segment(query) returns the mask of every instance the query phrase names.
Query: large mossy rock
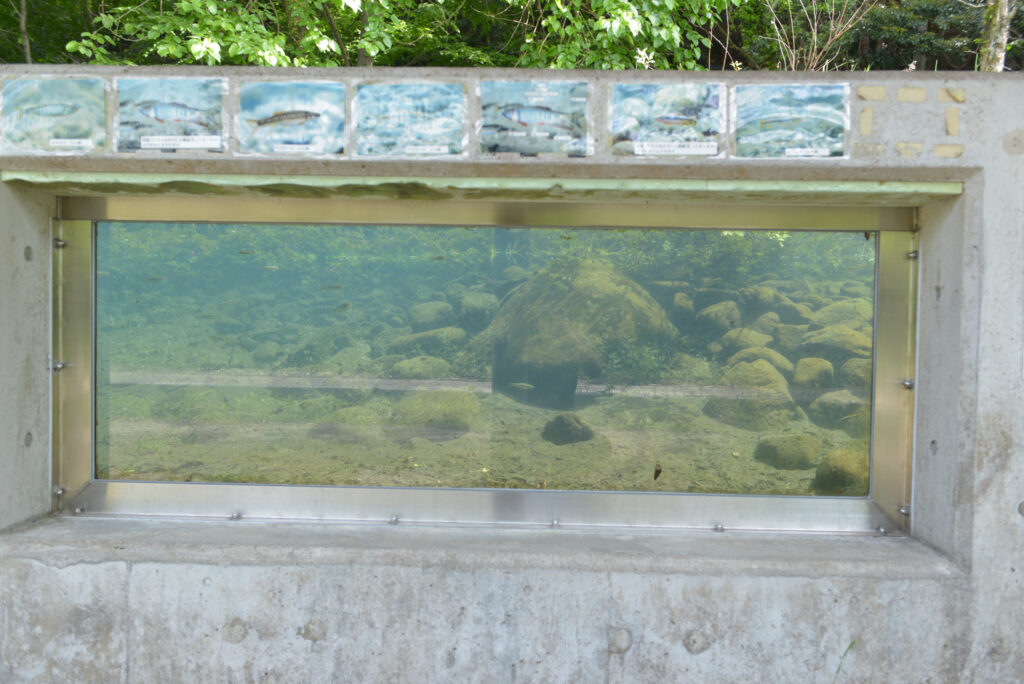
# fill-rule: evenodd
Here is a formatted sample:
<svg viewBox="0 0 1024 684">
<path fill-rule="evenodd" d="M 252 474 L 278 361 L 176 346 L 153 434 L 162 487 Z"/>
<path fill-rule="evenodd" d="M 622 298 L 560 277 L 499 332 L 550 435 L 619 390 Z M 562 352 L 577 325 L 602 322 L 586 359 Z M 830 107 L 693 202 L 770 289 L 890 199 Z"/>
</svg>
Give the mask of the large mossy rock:
<svg viewBox="0 0 1024 684">
<path fill-rule="evenodd" d="M 814 331 L 810 331 L 805 334 L 799 348 L 805 356 L 813 356 L 827 359 L 835 366 L 839 366 L 849 358 L 870 358 L 872 350 L 872 341 L 870 337 L 843 324 L 836 324 Z"/>
<path fill-rule="evenodd" d="M 451 365 L 443 359 L 430 356 L 418 356 L 413 358 L 400 360 L 393 365 L 388 374 L 392 377 L 406 379 L 434 379 L 448 377 L 451 373 Z"/>
<path fill-rule="evenodd" d="M 394 405 L 388 436 L 395 441 L 406 441 L 414 437 L 420 437 L 435 441 L 441 441 L 455 438 L 468 430 L 481 411 L 481 405 L 476 395 L 470 392 L 453 390 L 423 391 L 409 393 Z"/>
<path fill-rule="evenodd" d="M 492 293 L 474 290 L 468 290 L 459 294 L 455 299 L 456 311 L 459 326 L 471 333 L 479 332 L 488 326 L 499 306 L 499 299 Z"/>
<path fill-rule="evenodd" d="M 825 455 L 818 466 L 812 486 L 816 494 L 832 496 L 866 496 L 868 492 L 870 460 L 868 449 L 861 450 L 847 449 L 837 449 Z"/>
<path fill-rule="evenodd" d="M 740 308 L 736 302 L 730 300 L 713 304 L 699 310 L 695 317 L 697 325 L 705 328 L 705 334 L 709 337 L 717 336 L 739 325 L 741 320 Z"/>
<path fill-rule="evenodd" d="M 706 403 L 703 410 L 706 415 L 726 423 L 749 430 L 767 430 L 780 428 L 796 416 L 796 405 L 789 393 L 786 381 L 782 374 L 766 360 L 758 359 L 751 362 L 741 362 L 732 367 L 723 377 L 720 383 L 725 391 L 710 398 Z"/>
<path fill-rule="evenodd" d="M 566 259 L 550 263 L 508 297 L 483 335 L 493 346 L 492 386 L 495 390 L 535 405 L 561 409 L 573 408 L 576 387 L 580 374 L 593 378 L 601 376 L 610 355 L 621 360 L 623 350 L 647 350 L 653 358 L 667 351 L 669 344 L 678 334 L 663 310 L 646 291 L 605 261 L 596 259 Z M 630 368 L 615 368 L 627 381 Z"/>
<path fill-rule="evenodd" d="M 742 349 L 734 354 L 726 361 L 726 365 L 731 367 L 741 362 L 749 362 L 759 359 L 763 359 L 769 362 L 787 378 L 791 377 L 794 372 L 794 366 L 785 356 L 774 350 L 763 346 L 757 347 L 756 346 Z"/>
<path fill-rule="evenodd" d="M 282 367 L 291 368 L 309 366 L 324 362 L 339 351 L 351 345 L 352 341 L 345 331 L 338 329 L 326 329 L 313 334 L 296 350 L 288 354 L 280 364 Z"/>
<path fill-rule="evenodd" d="M 454 327 L 444 327 L 418 333 L 396 337 L 386 346 L 386 352 L 390 354 L 400 354 L 408 356 L 419 355 L 426 355 L 451 358 L 466 338 L 466 332 L 460 328 Z"/>
<path fill-rule="evenodd" d="M 808 408 L 808 416 L 816 424 L 823 427 L 834 429 L 843 429 L 855 434 L 863 430 L 866 414 L 869 423 L 870 414 L 867 402 L 855 396 L 847 389 L 824 393 L 813 401 Z"/>
<path fill-rule="evenodd" d="M 812 357 L 798 359 L 793 377 L 793 385 L 805 389 L 824 389 L 832 386 L 834 379 L 834 369 L 831 363 L 824 359 Z"/>
<path fill-rule="evenodd" d="M 871 302 L 863 299 L 849 299 L 835 302 L 823 307 L 814 313 L 812 319 L 815 324 L 822 327 L 839 324 L 844 324 L 854 328 L 871 321 L 873 316 L 873 306 Z"/>
<path fill-rule="evenodd" d="M 582 442 L 592 439 L 595 433 L 591 427 L 585 423 L 574 413 L 561 413 L 546 423 L 541 435 L 543 439 L 557 445 L 562 445 Z"/>
<path fill-rule="evenodd" d="M 800 470 L 812 468 L 817 464 L 822 444 L 819 438 L 811 434 L 793 433 L 782 433 L 764 437 L 759 441 L 754 454 L 755 459 L 779 469 L 794 470 Z"/>
<path fill-rule="evenodd" d="M 409 321 L 414 332 L 420 332 L 450 326 L 454 321 L 454 312 L 452 306 L 446 302 L 440 301 L 431 301 L 413 305 L 409 311 Z"/>
</svg>

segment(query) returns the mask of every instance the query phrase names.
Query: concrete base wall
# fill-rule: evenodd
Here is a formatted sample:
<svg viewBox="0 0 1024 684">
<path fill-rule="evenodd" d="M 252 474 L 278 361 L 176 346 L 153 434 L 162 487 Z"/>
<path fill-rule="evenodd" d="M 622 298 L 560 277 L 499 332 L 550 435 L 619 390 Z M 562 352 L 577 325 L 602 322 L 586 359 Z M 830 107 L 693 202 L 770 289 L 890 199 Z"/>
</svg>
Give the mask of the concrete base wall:
<svg viewBox="0 0 1024 684">
<path fill-rule="evenodd" d="M 57 209 L 53 196 L 29 188 L 0 186 L 0 524 L 0 634 L 0 682 L 332 681 L 610 681 L 955 682 L 1024 681 L 1024 448 L 1024 118 L 1024 78 L 853 73 L 843 80 L 885 90 L 884 99 L 853 100 L 854 150 L 851 159 L 820 162 L 705 162 L 681 167 L 680 177 L 857 180 L 951 180 L 964 182 L 964 196 L 920 208 L 921 264 L 912 518 L 909 537 L 497 529 L 115 520 L 58 516 L 27 524 L 51 509 L 49 219 Z M 204 160 L 130 160 L 123 168 L 202 172 Z M 216 161 L 223 172 L 286 173 L 302 165 Z M 71 171 L 117 171 L 121 160 L 59 162 Z M 492 165 L 488 173 L 530 175 L 528 164 Z M 47 160 L 38 159 L 2 162 L 8 169 L 42 170 Z M 901 93 L 904 86 L 925 89 L 927 104 Z M 667 173 L 633 163 L 630 177 Z M 583 162 L 566 165 L 566 174 L 587 175 Z M 758 75 L 757 82 L 785 81 L 790 74 Z M 950 109 L 957 109 L 958 133 L 950 133 Z M 350 159 L 343 173 L 357 175 L 362 165 Z M 959 158 L 937 143 L 965 147 Z M 944 134 L 921 133 L 925 123 Z"/>
</svg>

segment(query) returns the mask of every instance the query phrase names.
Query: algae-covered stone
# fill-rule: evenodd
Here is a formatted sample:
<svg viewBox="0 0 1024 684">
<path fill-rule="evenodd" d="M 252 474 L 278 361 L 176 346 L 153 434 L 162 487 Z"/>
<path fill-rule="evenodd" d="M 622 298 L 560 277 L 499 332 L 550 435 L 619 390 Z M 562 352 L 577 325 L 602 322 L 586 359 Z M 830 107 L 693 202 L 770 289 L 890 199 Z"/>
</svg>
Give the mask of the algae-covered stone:
<svg viewBox="0 0 1024 684">
<path fill-rule="evenodd" d="M 594 437 L 594 430 L 573 413 L 561 413 L 546 423 L 542 431 L 542 439 L 557 445 L 576 443 L 589 440 Z"/>
<path fill-rule="evenodd" d="M 754 452 L 754 458 L 780 469 L 795 470 L 811 469 L 817 463 L 822 444 L 819 438 L 811 434 L 793 433 L 783 433 L 764 437 L 760 440 Z"/>
<path fill-rule="evenodd" d="M 469 332 L 477 332 L 487 327 L 498 308 L 499 300 L 494 294 L 475 290 L 469 290 L 460 294 L 456 299 L 456 313 L 459 326 Z"/>
<path fill-rule="evenodd" d="M 832 364 L 827 360 L 815 357 L 804 357 L 797 361 L 792 381 L 794 386 L 809 389 L 822 389 L 832 386 L 834 378 L 834 369 Z"/>
<path fill-rule="evenodd" d="M 454 321 L 454 312 L 452 307 L 449 303 L 442 301 L 430 301 L 413 305 L 409 310 L 409 320 L 414 332 L 420 332 L 450 326 Z"/>
<path fill-rule="evenodd" d="M 553 261 L 508 296 L 489 327 L 480 335 L 493 343 L 493 364 L 492 383 L 495 390 L 508 393 L 515 384 L 531 384 L 528 402 L 554 408 L 572 408 L 579 375 L 600 376 L 610 353 L 623 351 L 643 349 L 663 366 L 669 344 L 678 334 L 663 310 L 645 290 L 602 259 L 569 259 Z M 628 379 L 629 366 L 616 369 Z"/>
<path fill-rule="evenodd" d="M 870 459 L 868 450 L 844 449 L 833 450 L 824 456 L 818 466 L 813 484 L 815 494 L 833 496 L 866 496 L 868 492 Z"/>
<path fill-rule="evenodd" d="M 861 299 L 850 299 L 834 302 L 814 312 L 812 320 L 814 324 L 824 327 L 839 324 L 844 324 L 855 328 L 861 324 L 870 321 L 873 316 L 873 305 L 869 301 Z"/>
<path fill-rule="evenodd" d="M 749 327 L 756 331 L 770 335 L 773 335 L 780 322 L 779 314 L 769 311 L 759 316 Z"/>
<path fill-rule="evenodd" d="M 724 350 L 730 352 L 753 347 L 763 347 L 772 341 L 771 335 L 761 333 L 749 328 L 735 328 L 723 334 L 721 341 Z"/>
<path fill-rule="evenodd" d="M 784 356 L 775 350 L 761 346 L 759 347 L 750 347 L 742 349 L 731 356 L 726 363 L 727 366 L 733 366 L 741 362 L 749 362 L 758 359 L 763 359 L 769 362 L 787 378 L 792 377 L 794 370 L 794 365 Z"/>
<path fill-rule="evenodd" d="M 418 356 L 413 358 L 399 361 L 392 366 L 388 374 L 393 377 L 408 379 L 430 379 L 448 377 L 451 372 L 451 365 L 445 360 L 437 357 L 427 356 Z"/>
<path fill-rule="evenodd" d="M 825 393 L 813 401 L 808 408 L 808 416 L 814 423 L 823 427 L 835 429 L 844 429 L 849 421 L 859 413 L 867 403 L 845 389 Z"/>
<path fill-rule="evenodd" d="M 722 302 L 731 301 L 735 303 L 738 298 L 737 292 L 719 287 L 700 287 L 693 294 L 693 300 L 696 309 L 701 310 Z"/>
<path fill-rule="evenodd" d="M 739 307 L 736 302 L 730 300 L 710 305 L 699 310 L 696 316 L 697 324 L 707 328 L 712 335 L 722 333 L 736 327 L 740 324 L 741 314 Z"/>
<path fill-rule="evenodd" d="M 798 351 L 805 335 L 808 329 L 808 325 L 797 325 L 780 323 L 775 328 L 773 332 L 774 344 L 773 346 L 783 353 L 792 356 Z"/>
<path fill-rule="evenodd" d="M 452 356 L 466 338 L 466 331 L 456 327 L 445 327 L 413 334 L 396 337 L 387 345 L 386 352 L 411 355 Z"/>
<path fill-rule="evenodd" d="M 861 392 L 866 392 L 870 390 L 872 379 L 872 360 L 867 358 L 853 358 L 842 364 L 840 373 L 843 384 L 854 391 Z"/>
<path fill-rule="evenodd" d="M 838 365 L 853 357 L 870 357 L 872 349 L 872 343 L 871 338 L 843 324 L 835 324 L 816 331 L 811 331 L 805 334 L 800 347 L 804 355 L 824 358 Z"/>
<path fill-rule="evenodd" d="M 704 406 L 704 414 L 731 425 L 751 430 L 766 430 L 781 427 L 794 418 L 796 406 L 789 393 L 785 377 L 766 360 L 760 359 L 751 362 L 741 362 L 729 369 L 721 381 L 728 391 L 711 397 Z"/>
<path fill-rule="evenodd" d="M 396 425 L 428 427 L 461 431 L 468 430 L 481 411 L 480 402 L 472 392 L 452 390 L 414 392 L 406 395 L 394 405 L 391 422 Z"/>
</svg>

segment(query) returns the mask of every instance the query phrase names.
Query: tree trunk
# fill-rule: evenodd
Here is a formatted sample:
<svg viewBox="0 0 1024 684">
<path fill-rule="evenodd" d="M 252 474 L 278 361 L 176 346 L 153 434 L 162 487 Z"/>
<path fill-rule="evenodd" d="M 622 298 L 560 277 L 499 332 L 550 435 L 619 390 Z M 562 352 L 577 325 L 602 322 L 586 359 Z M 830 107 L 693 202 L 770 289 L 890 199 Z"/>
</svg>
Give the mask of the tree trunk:
<svg viewBox="0 0 1024 684">
<path fill-rule="evenodd" d="M 986 5 L 979 69 L 983 71 L 991 71 L 998 72 L 1003 71 L 1010 23 L 1017 7 L 1011 7 L 1011 0 L 987 0 Z"/>
<path fill-rule="evenodd" d="M 367 53 L 364 49 L 359 49 L 357 56 L 357 65 L 361 67 L 366 66 L 373 66 L 373 57 Z M 363 32 L 369 23 L 369 14 L 368 3 L 363 2 L 361 8 Z"/>
<path fill-rule="evenodd" d="M 21 37 L 24 51 L 25 61 L 27 64 L 31 64 L 32 60 L 29 36 L 27 26 L 27 0 L 20 0 L 20 19 L 19 21 Z"/>
</svg>

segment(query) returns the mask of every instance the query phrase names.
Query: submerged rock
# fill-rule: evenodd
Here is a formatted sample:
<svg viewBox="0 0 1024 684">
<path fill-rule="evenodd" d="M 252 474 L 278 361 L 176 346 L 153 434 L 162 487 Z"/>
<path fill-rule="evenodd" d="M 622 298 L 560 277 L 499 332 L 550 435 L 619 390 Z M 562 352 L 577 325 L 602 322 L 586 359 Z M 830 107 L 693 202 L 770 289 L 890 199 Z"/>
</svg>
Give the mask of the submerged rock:
<svg viewBox="0 0 1024 684">
<path fill-rule="evenodd" d="M 562 413 L 547 422 L 542 432 L 542 438 L 554 444 L 559 445 L 588 441 L 594 437 L 594 430 L 586 424 L 574 413 Z"/>
<path fill-rule="evenodd" d="M 642 350 L 656 357 L 678 334 L 663 310 L 646 291 L 605 261 L 596 259 L 566 259 L 551 263 L 509 295 L 489 327 L 481 335 L 493 348 L 492 386 L 495 390 L 534 405 L 560 409 L 573 408 L 576 385 L 581 374 L 593 378 L 600 377 L 610 353 L 624 350 Z M 619 373 L 629 374 L 630 368 L 616 368 Z"/>
<path fill-rule="evenodd" d="M 752 362 L 741 362 L 731 368 L 722 379 L 721 384 L 732 388 L 734 393 L 712 396 L 706 403 L 703 410 L 706 415 L 726 423 L 749 430 L 765 430 L 781 427 L 794 418 L 796 405 L 789 393 L 785 377 L 766 360 L 758 359 Z"/>
<path fill-rule="evenodd" d="M 466 332 L 460 328 L 452 327 L 444 327 L 436 329 L 413 334 L 396 337 L 386 346 L 386 352 L 411 355 L 449 356 L 454 354 L 458 347 L 466 339 Z"/>
<path fill-rule="evenodd" d="M 797 433 L 783 433 L 765 437 L 760 440 L 755 450 L 754 457 L 758 460 L 780 469 L 797 470 L 809 469 L 816 465 L 822 445 L 820 439 L 814 435 Z"/>
<path fill-rule="evenodd" d="M 869 455 L 867 450 L 837 449 L 825 455 L 818 466 L 813 484 L 814 492 L 820 495 L 841 496 L 866 496 L 868 492 L 869 474 Z"/>
<path fill-rule="evenodd" d="M 450 326 L 454 321 L 454 312 L 452 306 L 446 302 L 440 301 L 431 301 L 413 305 L 409 311 L 409 318 L 413 331 L 418 332 Z"/>
</svg>

